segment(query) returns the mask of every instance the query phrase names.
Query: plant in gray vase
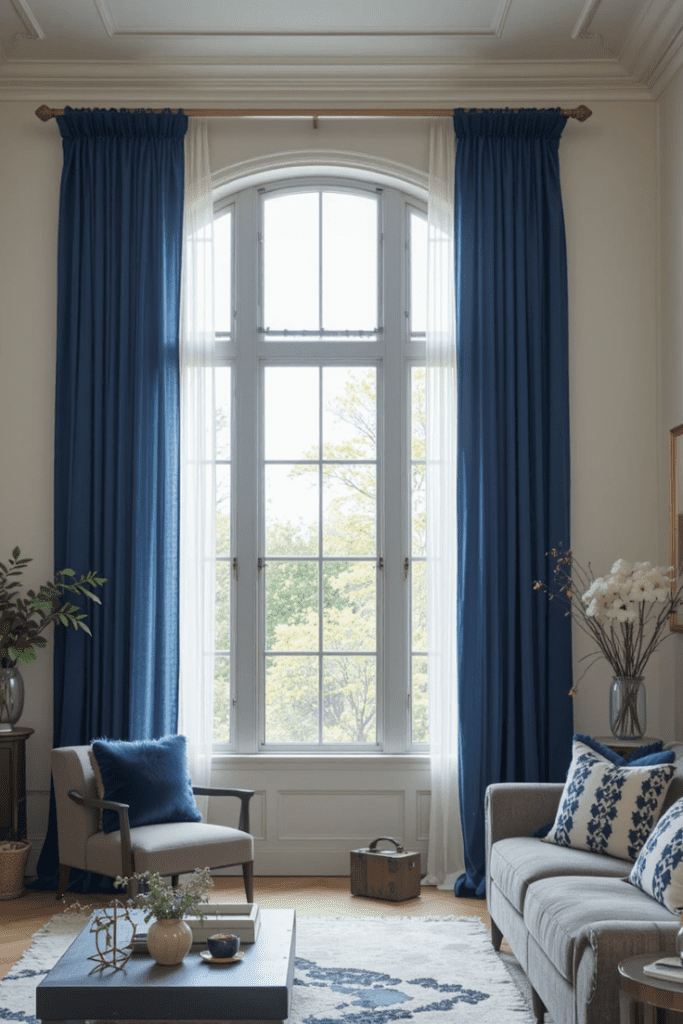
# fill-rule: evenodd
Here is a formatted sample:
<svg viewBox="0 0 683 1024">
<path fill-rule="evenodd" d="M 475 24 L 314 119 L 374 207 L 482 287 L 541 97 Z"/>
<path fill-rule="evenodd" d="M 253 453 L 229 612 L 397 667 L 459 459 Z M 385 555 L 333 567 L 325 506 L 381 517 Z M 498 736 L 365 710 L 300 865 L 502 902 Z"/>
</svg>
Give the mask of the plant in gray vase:
<svg viewBox="0 0 683 1024">
<path fill-rule="evenodd" d="M 44 633 L 53 624 L 82 630 L 91 635 L 85 620 L 87 616 L 80 607 L 65 598 L 68 593 L 100 603 L 100 599 L 92 591 L 105 583 L 106 579 L 91 571 L 77 578 L 74 570 L 68 568 L 59 571 L 36 591 L 30 589 L 23 593 L 20 578 L 32 559 L 22 558 L 19 547 L 15 547 L 7 564 L 0 562 L 0 731 L 10 731 L 19 719 L 23 708 L 23 681 L 18 666 L 30 664 L 36 660 L 37 650 L 48 645 Z"/>
</svg>

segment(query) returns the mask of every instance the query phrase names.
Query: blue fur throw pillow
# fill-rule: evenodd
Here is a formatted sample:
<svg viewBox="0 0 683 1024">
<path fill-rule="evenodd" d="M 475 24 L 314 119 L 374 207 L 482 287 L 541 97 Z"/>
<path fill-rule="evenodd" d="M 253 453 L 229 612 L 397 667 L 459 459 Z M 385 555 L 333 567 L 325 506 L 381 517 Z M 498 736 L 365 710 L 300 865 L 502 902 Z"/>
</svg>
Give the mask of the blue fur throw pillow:
<svg viewBox="0 0 683 1024">
<path fill-rule="evenodd" d="M 99 768 L 104 790 L 104 799 L 129 804 L 129 827 L 163 823 L 202 821 L 192 790 L 192 785 L 187 768 L 186 737 L 182 735 L 170 735 L 157 740 L 125 741 L 93 740 L 91 745 L 94 757 Z M 119 816 L 115 811 L 104 809 L 101 828 L 105 834 L 119 830 Z"/>
</svg>

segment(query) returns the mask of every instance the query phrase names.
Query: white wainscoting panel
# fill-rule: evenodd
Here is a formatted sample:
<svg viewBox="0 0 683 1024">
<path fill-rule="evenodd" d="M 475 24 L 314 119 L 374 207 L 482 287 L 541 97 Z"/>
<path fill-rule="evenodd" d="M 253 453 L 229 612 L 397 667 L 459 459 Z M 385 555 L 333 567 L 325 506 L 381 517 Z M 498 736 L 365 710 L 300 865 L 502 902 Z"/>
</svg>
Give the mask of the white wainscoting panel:
<svg viewBox="0 0 683 1024">
<path fill-rule="evenodd" d="M 429 757 L 422 755 L 339 756 L 289 755 L 236 755 L 218 755 L 214 760 L 213 785 L 254 789 L 252 824 L 255 840 L 255 876 L 348 875 L 350 850 L 366 846 L 376 837 L 391 835 L 407 849 L 420 852 L 426 865 L 430 782 Z M 233 824 L 213 800 L 209 809 L 209 819 Z M 225 869 L 225 874 L 238 874 L 240 869 Z"/>
<path fill-rule="evenodd" d="M 279 841 L 287 840 L 328 841 L 332 839 L 342 839 L 365 844 L 368 836 L 403 834 L 405 830 L 405 795 L 403 790 L 388 791 L 384 790 L 316 790 L 284 791 L 278 793 L 277 837 Z"/>
</svg>

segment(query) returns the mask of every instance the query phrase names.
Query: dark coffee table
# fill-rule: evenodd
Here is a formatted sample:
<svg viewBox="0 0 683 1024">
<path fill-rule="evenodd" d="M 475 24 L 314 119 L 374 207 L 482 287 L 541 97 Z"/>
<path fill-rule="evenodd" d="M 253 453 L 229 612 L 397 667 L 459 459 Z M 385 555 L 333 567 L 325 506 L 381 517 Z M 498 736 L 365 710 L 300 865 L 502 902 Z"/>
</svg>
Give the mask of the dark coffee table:
<svg viewBox="0 0 683 1024">
<path fill-rule="evenodd" d="M 160 966 L 147 954 L 133 954 L 123 970 L 88 974 L 93 962 L 86 959 L 95 952 L 94 938 L 86 927 L 36 989 L 36 1016 L 41 1021 L 127 1020 L 285 1020 L 290 1012 L 295 952 L 295 913 L 293 909 L 261 910 L 261 924 L 256 943 L 243 945 L 244 959 L 232 964 L 212 965 L 203 961 L 198 953 L 205 945 L 195 946 L 179 965 Z"/>
</svg>

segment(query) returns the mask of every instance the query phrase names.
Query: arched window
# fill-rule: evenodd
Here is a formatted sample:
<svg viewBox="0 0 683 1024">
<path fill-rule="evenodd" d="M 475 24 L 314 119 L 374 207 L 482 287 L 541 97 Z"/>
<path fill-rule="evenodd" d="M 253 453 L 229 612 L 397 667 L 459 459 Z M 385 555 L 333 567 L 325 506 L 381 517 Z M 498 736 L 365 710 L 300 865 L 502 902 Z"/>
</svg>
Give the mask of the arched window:
<svg viewBox="0 0 683 1024">
<path fill-rule="evenodd" d="M 217 202 L 215 213 L 216 306 L 217 548 L 214 740 L 238 751 L 288 750 L 400 752 L 427 744 L 424 400 L 426 232 L 425 206 L 413 196 L 382 184 L 339 178 L 319 177 L 275 182 L 243 190 Z"/>
</svg>

